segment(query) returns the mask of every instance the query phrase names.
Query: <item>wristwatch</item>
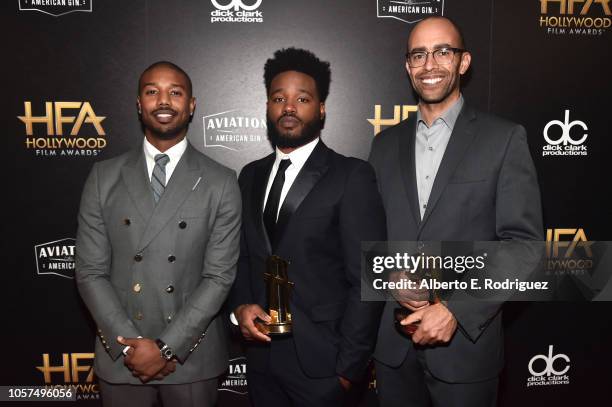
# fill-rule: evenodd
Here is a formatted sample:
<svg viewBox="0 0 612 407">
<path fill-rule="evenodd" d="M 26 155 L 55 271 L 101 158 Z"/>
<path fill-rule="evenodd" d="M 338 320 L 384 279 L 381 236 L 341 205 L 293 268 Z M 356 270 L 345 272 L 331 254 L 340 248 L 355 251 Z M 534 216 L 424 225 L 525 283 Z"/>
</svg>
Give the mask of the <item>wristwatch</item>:
<svg viewBox="0 0 612 407">
<path fill-rule="evenodd" d="M 160 350 L 160 354 L 163 359 L 170 360 L 174 357 L 174 353 L 170 347 L 162 341 L 160 339 L 156 339 L 155 341 L 158 346 Z"/>
</svg>

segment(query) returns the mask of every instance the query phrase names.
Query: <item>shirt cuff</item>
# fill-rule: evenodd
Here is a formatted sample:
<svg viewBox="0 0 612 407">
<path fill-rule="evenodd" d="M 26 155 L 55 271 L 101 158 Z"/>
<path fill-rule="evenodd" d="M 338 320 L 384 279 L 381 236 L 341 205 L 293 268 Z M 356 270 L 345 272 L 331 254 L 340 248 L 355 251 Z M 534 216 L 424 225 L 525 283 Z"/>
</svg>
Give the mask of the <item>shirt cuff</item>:
<svg viewBox="0 0 612 407">
<path fill-rule="evenodd" d="M 231 312 L 230 315 L 230 320 L 233 325 L 237 326 L 239 325 L 234 313 L 235 312 Z"/>
</svg>

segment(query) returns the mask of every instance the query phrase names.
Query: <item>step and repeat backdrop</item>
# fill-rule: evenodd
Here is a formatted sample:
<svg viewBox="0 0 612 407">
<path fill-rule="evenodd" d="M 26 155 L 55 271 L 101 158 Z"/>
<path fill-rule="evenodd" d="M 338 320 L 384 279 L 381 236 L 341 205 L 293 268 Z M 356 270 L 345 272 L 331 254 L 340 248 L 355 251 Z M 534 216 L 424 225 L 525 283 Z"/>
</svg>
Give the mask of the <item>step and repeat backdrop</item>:
<svg viewBox="0 0 612 407">
<path fill-rule="evenodd" d="M 277 49 L 292 46 L 308 49 L 331 64 L 332 80 L 323 139 L 331 148 L 346 155 L 367 158 L 371 141 L 379 131 L 415 113 L 417 103 L 404 68 L 405 41 L 415 22 L 432 14 L 452 17 L 462 28 L 473 62 L 462 91 L 468 104 L 523 124 L 528 132 L 530 149 L 538 170 L 543 199 L 549 270 L 556 273 L 589 272 L 589 244 L 595 240 L 611 240 L 610 191 L 611 116 L 612 12 L 611 0 L 396 0 L 177 0 L 17 0 L 1 2 L 5 77 L 2 116 L 3 141 L 7 147 L 3 168 L 5 188 L 2 249 L 3 278 L 2 385 L 70 385 L 77 391 L 77 405 L 100 405 L 98 384 L 92 370 L 95 327 L 77 293 L 74 280 L 74 251 L 77 212 L 83 183 L 94 162 L 119 155 L 143 142 L 136 106 L 137 80 L 142 70 L 156 60 L 171 60 L 186 70 L 192 78 L 197 107 L 188 135 L 190 142 L 208 156 L 236 170 L 272 151 L 266 136 L 263 64 Z M 499 406 L 572 405 L 586 402 L 609 403 L 610 363 L 612 359 L 612 307 L 607 303 L 588 303 L 577 293 L 575 302 L 515 303 L 505 305 L 506 364 L 501 381 Z M 229 371 L 220 384 L 220 406 L 249 406 L 245 377 L 247 364 L 235 337 Z M 376 407 L 375 378 L 359 405 Z M 580 253 L 582 261 L 574 261 L 574 253 Z"/>
</svg>

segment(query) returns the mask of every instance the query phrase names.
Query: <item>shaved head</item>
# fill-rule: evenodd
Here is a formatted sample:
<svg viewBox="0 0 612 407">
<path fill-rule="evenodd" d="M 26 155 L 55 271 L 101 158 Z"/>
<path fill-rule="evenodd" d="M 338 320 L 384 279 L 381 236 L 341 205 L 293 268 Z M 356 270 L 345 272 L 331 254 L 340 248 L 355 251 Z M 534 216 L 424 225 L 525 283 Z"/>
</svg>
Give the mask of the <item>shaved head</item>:
<svg viewBox="0 0 612 407">
<path fill-rule="evenodd" d="M 414 26 L 408 38 L 407 45 L 407 50 L 408 52 L 412 51 L 415 47 L 419 47 L 419 45 L 412 42 L 415 36 L 418 36 L 423 31 L 443 30 L 450 34 L 454 40 L 452 46 L 458 48 L 465 49 L 465 45 L 463 35 L 457 24 L 449 18 L 440 16 L 432 16 L 422 20 Z"/>
</svg>

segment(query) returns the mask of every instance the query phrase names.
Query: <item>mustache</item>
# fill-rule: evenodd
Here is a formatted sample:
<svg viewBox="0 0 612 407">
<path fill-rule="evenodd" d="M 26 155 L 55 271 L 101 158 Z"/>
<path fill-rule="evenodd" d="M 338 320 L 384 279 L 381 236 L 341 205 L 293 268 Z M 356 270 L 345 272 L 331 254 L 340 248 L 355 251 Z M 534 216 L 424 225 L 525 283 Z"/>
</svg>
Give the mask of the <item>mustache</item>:
<svg viewBox="0 0 612 407">
<path fill-rule="evenodd" d="M 291 112 L 286 112 L 282 114 L 277 121 L 279 121 L 283 118 L 286 117 L 290 117 L 294 118 L 300 122 L 302 122 L 302 120 L 298 117 L 297 117 L 295 113 Z"/>
<path fill-rule="evenodd" d="M 159 108 L 152 111 L 152 114 L 157 114 L 161 113 L 170 114 L 176 115 L 178 113 L 174 110 L 169 108 Z"/>
</svg>

